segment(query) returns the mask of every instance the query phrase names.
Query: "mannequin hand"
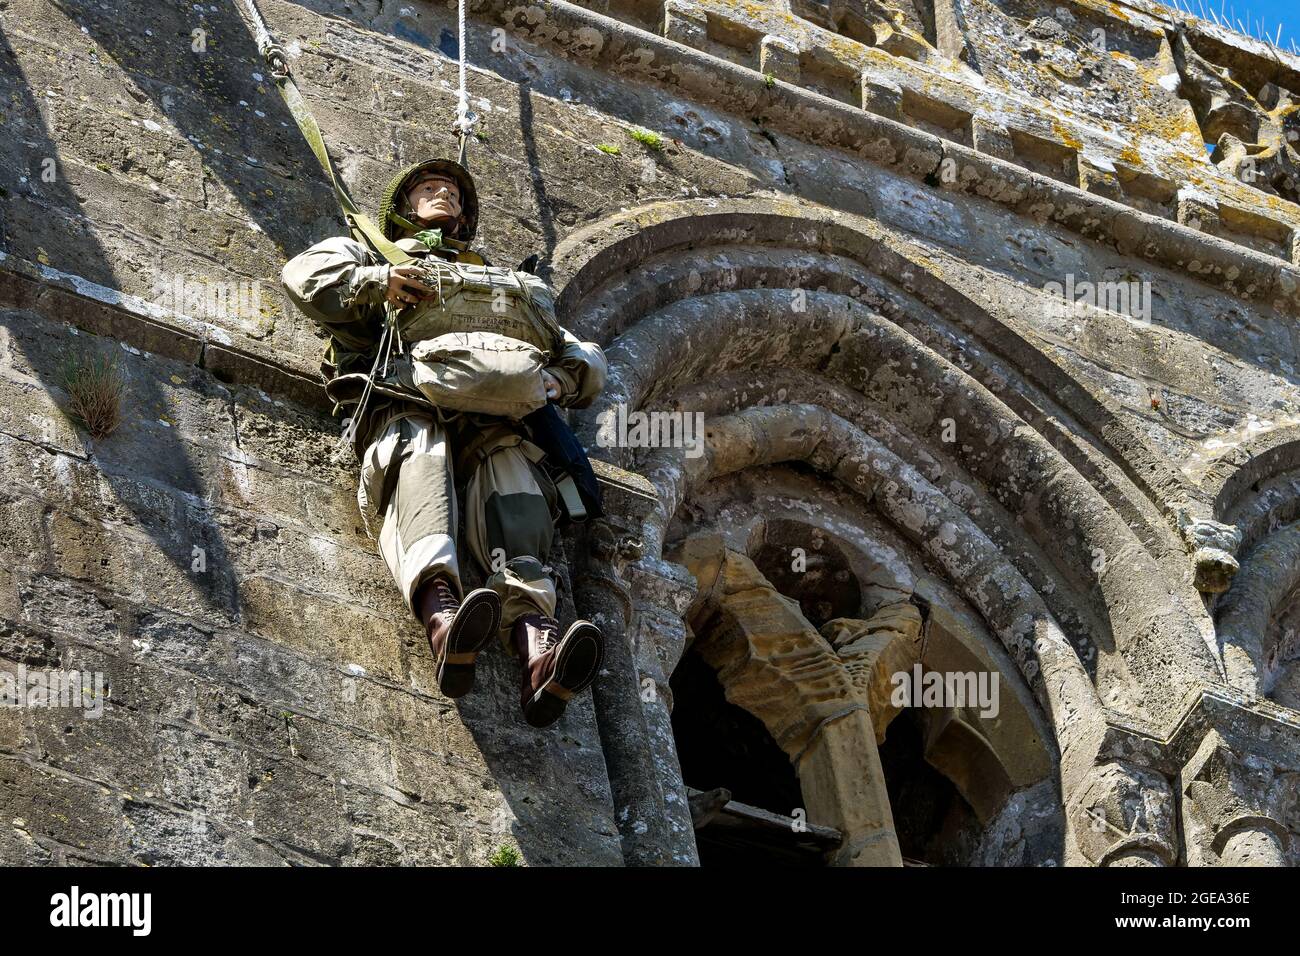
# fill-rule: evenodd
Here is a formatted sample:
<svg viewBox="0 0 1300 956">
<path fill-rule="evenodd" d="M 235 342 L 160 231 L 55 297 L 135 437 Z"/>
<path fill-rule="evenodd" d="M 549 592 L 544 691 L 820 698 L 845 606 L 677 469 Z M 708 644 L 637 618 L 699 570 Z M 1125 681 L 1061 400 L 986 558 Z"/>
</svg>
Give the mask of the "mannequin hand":
<svg viewBox="0 0 1300 956">
<path fill-rule="evenodd" d="M 562 390 L 560 382 L 556 377 L 546 370 L 542 370 L 541 375 L 542 375 L 546 396 L 548 400 L 554 400 L 559 398 Z"/>
<path fill-rule="evenodd" d="M 411 265 L 403 265 L 390 267 L 386 298 L 388 302 L 398 308 L 412 305 L 434 293 L 436 291 L 416 278 L 420 273 L 419 267 Z"/>
</svg>

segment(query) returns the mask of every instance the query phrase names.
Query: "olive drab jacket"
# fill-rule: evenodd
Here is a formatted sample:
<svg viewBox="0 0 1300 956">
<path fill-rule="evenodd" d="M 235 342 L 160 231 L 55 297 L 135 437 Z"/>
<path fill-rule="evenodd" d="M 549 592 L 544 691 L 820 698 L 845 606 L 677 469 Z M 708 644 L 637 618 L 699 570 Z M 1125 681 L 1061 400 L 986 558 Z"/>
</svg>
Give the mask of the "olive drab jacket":
<svg viewBox="0 0 1300 956">
<path fill-rule="evenodd" d="M 438 288 L 435 296 L 395 312 L 400 338 L 375 376 L 373 391 L 380 404 L 387 398 L 434 406 L 444 412 L 468 412 L 518 420 L 547 404 L 541 373 L 544 368 L 561 384 L 558 406 L 580 408 L 589 406 L 604 386 L 607 370 L 604 354 L 596 343 L 583 342 L 555 322 L 553 294 L 544 281 L 529 273 L 490 266 L 460 243 L 451 242 L 431 252 L 416 239 L 402 239 L 397 244 L 432 271 L 425 284 Z M 389 267 L 362 244 L 350 238 L 337 237 L 324 240 L 287 262 L 281 281 L 293 302 L 332 337 L 322 369 L 337 412 L 356 407 L 375 359 L 389 305 L 385 302 Z M 357 422 L 353 440 L 363 448 L 367 423 Z"/>
</svg>

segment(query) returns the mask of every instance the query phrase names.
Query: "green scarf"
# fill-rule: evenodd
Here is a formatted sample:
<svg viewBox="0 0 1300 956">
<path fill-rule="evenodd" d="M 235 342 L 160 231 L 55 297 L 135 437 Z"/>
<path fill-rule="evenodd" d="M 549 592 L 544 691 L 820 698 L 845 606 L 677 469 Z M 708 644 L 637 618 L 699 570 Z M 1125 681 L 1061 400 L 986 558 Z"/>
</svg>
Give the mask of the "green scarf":
<svg viewBox="0 0 1300 956">
<path fill-rule="evenodd" d="M 431 252 L 443 247 L 442 241 L 443 237 L 441 228 L 432 229 L 419 231 L 414 234 L 413 238 L 422 244 Z"/>
</svg>

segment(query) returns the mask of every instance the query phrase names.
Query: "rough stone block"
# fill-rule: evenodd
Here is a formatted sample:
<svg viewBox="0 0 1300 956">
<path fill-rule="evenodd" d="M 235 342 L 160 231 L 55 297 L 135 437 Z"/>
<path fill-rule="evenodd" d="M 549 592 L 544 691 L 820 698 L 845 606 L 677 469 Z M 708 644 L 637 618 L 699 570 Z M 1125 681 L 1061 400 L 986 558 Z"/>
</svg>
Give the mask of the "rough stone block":
<svg viewBox="0 0 1300 956">
<path fill-rule="evenodd" d="M 90 710 L 44 708 L 31 708 L 30 715 L 36 749 L 44 763 L 118 790 L 145 796 L 158 793 L 164 778 L 165 760 L 156 744 L 155 728 L 138 714 L 126 711 L 111 704 L 96 718 Z"/>
<path fill-rule="evenodd" d="M 1120 202 L 1124 196 L 1124 190 L 1116 174 L 1114 165 L 1110 162 L 1081 155 L 1079 159 L 1079 184 L 1082 189 Z"/>
<path fill-rule="evenodd" d="M 350 833 L 333 784 L 329 779 L 305 771 L 287 762 L 267 759 L 250 759 L 247 797 L 241 814 L 250 821 L 260 835 L 274 839 L 298 851 L 327 862 L 339 859 L 348 849 Z"/>
<path fill-rule="evenodd" d="M 247 779 L 249 758 L 240 748 L 187 729 L 176 727 L 161 727 L 157 733 L 155 744 L 163 767 L 160 794 L 173 804 L 237 826 Z"/>
<path fill-rule="evenodd" d="M 798 46 L 785 38 L 768 34 L 764 36 L 760 43 L 760 72 L 786 82 L 797 84 L 800 79 L 800 65 Z"/>
<path fill-rule="evenodd" d="M 119 799 L 99 787 L 43 767 L 33 766 L 19 758 L 0 756 L 0 819 L 5 822 L 0 832 L 12 833 L 15 841 L 29 854 L 39 854 L 31 848 L 33 843 L 46 848 L 67 847 L 106 861 L 122 861 L 129 858 L 128 844 L 129 834 L 119 811 Z"/>
<path fill-rule="evenodd" d="M 240 608 L 246 629 L 285 647 L 344 666 L 357 665 L 369 673 L 400 681 L 405 670 L 401 650 L 401 636 L 405 629 L 417 626 L 412 622 L 398 623 L 378 617 L 373 611 L 336 600 L 330 600 L 258 575 L 240 580 Z"/>
<path fill-rule="evenodd" d="M 903 91 L 899 84 L 877 78 L 869 72 L 864 72 L 861 79 L 861 105 L 863 109 L 881 116 L 900 121 L 904 119 L 902 104 L 903 100 Z"/>
<path fill-rule="evenodd" d="M 148 801 L 127 799 L 123 804 L 123 819 L 130 825 L 124 828 L 129 844 L 128 860 L 150 866 L 267 866 L 288 865 L 287 859 L 263 844 L 212 819 L 201 811 L 180 811 Z"/>
<path fill-rule="evenodd" d="M 1221 226 L 1218 203 L 1208 196 L 1193 189 L 1180 189 L 1177 198 L 1177 220 L 1180 224 L 1202 232 L 1217 234 L 1221 230 Z"/>
<path fill-rule="evenodd" d="M 694 47 L 703 47 L 707 40 L 707 18 L 703 10 L 695 4 L 680 0 L 666 0 L 664 8 L 663 35 L 668 39 Z"/>
<path fill-rule="evenodd" d="M 377 789 L 395 786 L 397 782 L 389 744 L 384 740 L 366 736 L 332 722 L 325 722 L 301 715 L 291 715 L 287 721 L 293 755 L 325 772 Z"/>
</svg>

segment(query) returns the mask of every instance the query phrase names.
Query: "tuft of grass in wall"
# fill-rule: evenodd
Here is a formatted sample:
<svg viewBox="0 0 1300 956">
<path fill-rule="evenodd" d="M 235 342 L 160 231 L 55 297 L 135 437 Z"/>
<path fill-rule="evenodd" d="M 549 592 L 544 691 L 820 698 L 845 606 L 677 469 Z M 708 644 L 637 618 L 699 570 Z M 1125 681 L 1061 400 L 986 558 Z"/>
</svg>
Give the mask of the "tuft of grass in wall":
<svg viewBox="0 0 1300 956">
<path fill-rule="evenodd" d="M 597 149 L 606 154 L 615 156 L 620 155 L 621 151 L 619 146 L 611 144 L 601 143 L 596 145 Z"/>
<path fill-rule="evenodd" d="M 515 847 L 506 844 L 499 847 L 488 859 L 489 866 L 497 867 L 518 867 L 521 863 L 521 855 Z"/>
<path fill-rule="evenodd" d="M 765 85 L 768 89 L 772 89 L 775 85 L 776 79 L 774 75 L 770 73 L 764 73 L 764 81 Z"/>
<path fill-rule="evenodd" d="M 68 395 L 68 411 L 75 420 L 81 423 L 94 439 L 101 440 L 112 434 L 121 423 L 122 405 L 125 385 L 120 369 L 112 358 L 106 356 L 84 357 L 77 356 L 69 359 L 63 368 L 64 388 Z"/>
<path fill-rule="evenodd" d="M 628 131 L 628 135 L 636 141 L 655 151 L 662 151 L 666 147 L 662 136 L 652 131 L 640 128 L 634 128 Z"/>
</svg>

